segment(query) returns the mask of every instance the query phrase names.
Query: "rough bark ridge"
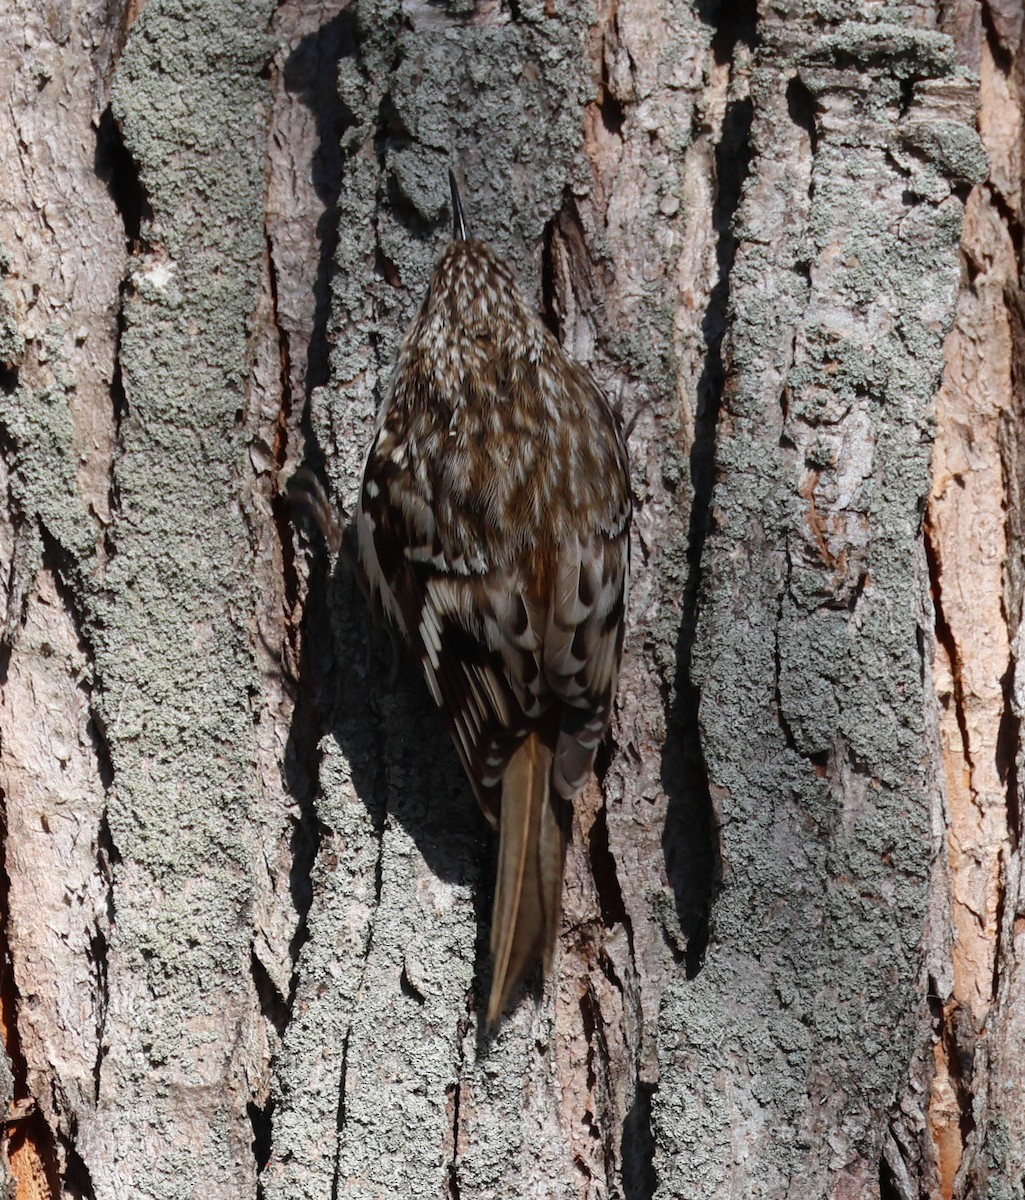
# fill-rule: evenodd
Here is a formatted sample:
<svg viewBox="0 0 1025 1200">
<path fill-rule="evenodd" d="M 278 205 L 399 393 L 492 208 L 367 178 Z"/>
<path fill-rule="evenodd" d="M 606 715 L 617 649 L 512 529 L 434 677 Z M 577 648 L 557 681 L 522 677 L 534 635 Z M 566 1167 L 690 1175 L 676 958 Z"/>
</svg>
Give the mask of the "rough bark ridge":
<svg viewBox="0 0 1025 1200">
<path fill-rule="evenodd" d="M 1021 1196 L 1025 1171 L 1025 1123 L 1021 1106 L 1024 981 L 1023 973 L 1021 847 L 1021 684 L 1018 667 L 1022 613 L 1022 478 L 1021 439 L 1023 338 L 1022 293 L 1025 62 L 1022 52 L 1025 17 L 1019 4 L 951 5 L 942 18 L 963 63 L 980 76 L 979 129 L 989 160 L 988 179 L 968 197 L 962 252 L 964 281 L 954 330 L 947 342 L 945 380 L 937 401 L 938 431 L 926 528 L 938 635 L 934 667 L 948 810 L 946 841 L 949 882 L 934 907 L 949 917 L 949 933 L 931 945 L 936 1029 L 927 1134 L 919 1137 L 934 1193 L 943 1197 Z"/>
<path fill-rule="evenodd" d="M 880 1186 L 881 1114 L 894 1102 L 915 1040 L 916 988 L 931 852 L 931 806 L 938 794 L 926 670 L 928 638 L 919 522 L 927 489 L 933 398 L 958 282 L 956 251 L 963 211 L 954 190 L 981 177 L 985 164 L 970 126 L 971 88 L 955 76 L 952 44 L 938 33 L 880 21 L 829 25 L 789 4 L 764 12 L 752 82 L 752 173 L 737 220 L 738 253 L 732 274 L 729 367 L 717 442 L 712 534 L 707 542 L 697 661 L 705 755 L 720 828 L 724 878 L 705 968 L 692 984 L 673 983 L 662 1013 L 660 1048 L 664 1084 L 655 1107 L 657 1138 L 687 1154 L 683 1192 L 710 1186 L 746 1194 L 872 1196 Z M 660 1195 L 681 1187 L 675 1171 Z"/>
<path fill-rule="evenodd" d="M 1025 318 L 1020 296 L 1022 27 L 1014 2 L 596 0 L 593 9 L 546 0 L 224 0 L 0 2 L 0 31 L 10 59 L 0 119 L 0 573 L 5 609 L 0 664 L 0 781 L 6 818 L 0 912 L 10 957 L 0 988 L 0 1102 L 8 1106 L 4 1186 L 26 1197 L 624 1196 L 1020 1196 L 1025 1134 L 1021 1093 L 1022 930 L 1017 810 L 1022 459 L 1018 443 Z M 575 816 L 562 935 L 552 985 L 524 999 L 492 1040 L 481 1033 L 493 848 L 440 720 L 412 670 L 388 688 L 389 651 L 343 568 L 294 536 L 280 484 L 305 460 L 348 512 L 395 347 L 447 232 L 446 169 L 457 160 L 473 228 L 516 264 L 553 329 L 608 389 L 628 420 L 637 503 L 629 636 L 615 726 Z M 945 334 L 947 360 L 925 551 L 921 530 Z M 980 128 L 992 165 L 988 180 L 975 132 L 976 84 L 958 65 L 982 74 Z M 957 297 L 964 197 L 966 286 Z M 959 598 L 968 578 L 988 609 Z"/>
<path fill-rule="evenodd" d="M 41 1114 L 46 1132 L 37 1145 L 69 1195 L 238 1196 L 256 1189 L 249 1105 L 267 1090 L 269 1056 L 253 971 L 253 911 L 265 870 L 259 844 L 264 795 L 254 783 L 258 679 L 249 626 L 254 613 L 249 531 L 243 512 L 249 323 L 256 306 L 262 251 L 265 84 L 258 79 L 271 47 L 252 4 L 150 4 L 140 13 L 85 3 L 4 12 L 6 44 L 15 52 L 3 160 L 14 179 L 2 189 L 13 309 L 24 348 L 5 353 L 2 421 L 8 503 L 3 772 L 10 942 L 20 1055 L 14 1076 Z M 279 826 L 287 821 L 278 795 L 268 809 Z"/>
</svg>

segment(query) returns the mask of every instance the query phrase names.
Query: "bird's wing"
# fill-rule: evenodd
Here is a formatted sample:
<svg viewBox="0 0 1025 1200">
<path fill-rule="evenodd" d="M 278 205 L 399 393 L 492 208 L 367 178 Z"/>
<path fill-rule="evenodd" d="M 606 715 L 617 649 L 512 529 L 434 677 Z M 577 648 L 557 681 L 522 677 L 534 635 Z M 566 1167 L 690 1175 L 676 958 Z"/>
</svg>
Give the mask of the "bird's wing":
<svg viewBox="0 0 1025 1200">
<path fill-rule="evenodd" d="M 544 647 L 544 671 L 553 694 L 561 701 L 559 738 L 556 747 L 553 776 L 554 790 L 570 801 L 584 785 L 610 717 L 616 691 L 623 640 L 629 566 L 629 545 L 626 530 L 610 540 L 598 533 L 564 545 L 559 558 Z"/>
<path fill-rule="evenodd" d="M 525 584 L 514 569 L 494 566 L 480 543 L 461 547 L 440 536 L 432 501 L 409 458 L 408 444 L 384 424 L 368 455 L 357 527 L 361 560 L 385 612 L 420 658 L 428 690 L 447 716 L 457 750 L 483 810 L 495 824 L 501 801 L 501 779 L 511 755 L 548 700 L 540 664 L 545 612 L 529 601 Z"/>
<path fill-rule="evenodd" d="M 587 479 L 581 486 L 582 498 L 574 513 L 570 533 L 559 539 L 544 638 L 543 664 L 546 681 L 560 704 L 560 728 L 553 769 L 553 787 L 564 799 L 571 800 L 584 785 L 612 711 L 623 644 L 630 561 L 629 534 L 632 506 L 626 450 L 615 418 L 601 393 L 582 369 L 571 364 L 580 393 L 590 390 L 586 452 L 580 453 Z"/>
</svg>

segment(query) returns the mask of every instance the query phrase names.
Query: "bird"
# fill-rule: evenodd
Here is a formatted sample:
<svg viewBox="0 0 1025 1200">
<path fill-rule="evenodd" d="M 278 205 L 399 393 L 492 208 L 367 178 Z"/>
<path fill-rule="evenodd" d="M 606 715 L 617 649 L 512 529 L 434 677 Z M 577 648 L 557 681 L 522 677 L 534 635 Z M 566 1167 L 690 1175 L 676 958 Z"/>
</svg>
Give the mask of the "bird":
<svg viewBox="0 0 1025 1200">
<path fill-rule="evenodd" d="M 568 356 L 521 290 L 509 265 L 483 241 L 469 234 L 456 177 L 449 171 L 453 233 L 432 271 L 424 300 L 403 338 L 367 452 L 354 528 L 357 561 L 375 608 L 419 660 L 430 696 L 443 711 L 458 755 L 484 815 L 500 835 L 491 928 L 492 980 L 487 1012 L 488 1028 L 497 1027 L 518 987 L 539 959 L 549 976 L 560 919 L 565 855 L 573 801 L 585 784 L 612 714 L 623 647 L 630 562 L 632 503 L 627 446 L 618 416 L 586 368 Z"/>
</svg>

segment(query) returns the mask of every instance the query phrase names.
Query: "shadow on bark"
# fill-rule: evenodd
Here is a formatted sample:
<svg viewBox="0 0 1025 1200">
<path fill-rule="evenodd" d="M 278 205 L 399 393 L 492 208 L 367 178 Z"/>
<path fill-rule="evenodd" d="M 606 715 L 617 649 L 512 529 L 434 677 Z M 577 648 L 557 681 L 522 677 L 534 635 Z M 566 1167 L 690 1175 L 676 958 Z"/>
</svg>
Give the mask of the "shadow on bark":
<svg viewBox="0 0 1025 1200">
<path fill-rule="evenodd" d="M 651 1121 L 651 1109 L 654 1086 L 638 1082 L 634 1101 L 623 1123 L 622 1136 L 622 1180 L 624 1200 L 651 1200 L 655 1193 L 657 1181 L 654 1163 L 655 1145 Z"/>
<path fill-rule="evenodd" d="M 324 208 L 316 229 L 319 246 L 319 258 L 314 290 L 315 305 L 313 330 L 308 348 L 305 389 L 307 403 L 314 389 L 327 383 L 329 378 L 329 346 L 327 332 L 331 306 L 331 283 L 336 270 L 335 255 L 338 239 L 338 205 L 347 153 L 342 147 L 343 134 L 356 122 L 354 116 L 339 94 L 338 72 L 341 59 L 356 56 L 358 47 L 355 15 L 346 8 L 299 43 L 286 60 L 284 68 L 284 89 L 298 97 L 314 116 L 316 127 L 316 149 L 310 164 L 310 177 Z"/>
<path fill-rule="evenodd" d="M 314 116 L 317 134 L 315 151 L 310 164 L 311 179 L 324 207 L 317 224 L 319 255 L 314 290 L 314 320 L 307 351 L 302 426 L 304 460 L 319 477 L 323 456 L 309 420 L 309 398 L 314 387 L 327 381 L 329 360 L 327 336 L 331 282 L 337 238 L 337 205 L 343 171 L 343 156 L 339 140 L 351 117 L 339 98 L 337 84 L 338 64 L 344 53 L 354 53 L 353 18 L 344 11 L 300 42 L 284 63 L 283 82 L 287 91 L 297 95 Z M 294 708 L 282 767 L 286 785 L 297 806 L 299 817 L 292 834 L 289 888 L 297 919 L 289 949 L 293 967 L 290 995 L 283 999 L 284 1012 L 277 1011 L 275 1025 L 287 1025 L 298 980 L 295 969 L 302 946 L 308 939 L 307 919 L 312 900 L 311 873 L 323 839 L 315 805 L 319 784 L 320 743 L 324 730 L 324 715 L 330 712 L 328 685 L 334 668 L 327 591 L 329 579 L 323 552 L 311 556 L 300 638 L 301 652 L 294 687 Z M 285 497 L 278 497 L 275 511 L 287 556 L 290 533 Z"/>
<path fill-rule="evenodd" d="M 698 384 L 694 439 L 689 460 L 693 494 L 688 535 L 688 567 L 676 653 L 676 671 L 661 778 L 669 802 L 663 839 L 667 876 L 674 892 L 686 974 L 691 979 L 700 971 L 710 934 L 710 916 L 722 869 L 715 814 L 702 747 L 699 716 L 700 694 L 691 673 L 702 578 L 702 556 L 711 521 L 711 504 L 714 485 L 716 432 L 725 384 L 722 340 L 727 327 L 731 273 L 736 249 L 732 223 L 750 167 L 751 151 L 749 141 L 753 112 L 749 97 L 729 102 L 715 154 L 717 193 L 713 210 L 718 274 L 701 324 L 707 352 Z M 731 61 L 738 41 L 753 46 L 755 25 L 754 5 L 745 2 L 724 16 L 712 5 L 708 19 L 719 19 L 712 51 L 720 62 Z"/>
<path fill-rule="evenodd" d="M 415 664 L 405 654 L 393 688 L 387 682 L 393 666 L 385 631 L 374 627 L 366 602 L 342 555 L 330 576 L 320 547 L 311 560 L 303 622 L 301 662 L 285 763 L 286 780 L 301 814 L 292 842 L 291 892 L 299 920 L 291 948 L 294 965 L 308 936 L 307 917 L 313 899 L 312 874 L 325 833 L 319 776 L 320 744 L 325 732 L 333 736 L 350 767 L 353 789 L 365 805 L 380 836 L 389 817 L 399 823 L 416 844 L 429 869 L 443 882 L 472 888 L 478 920 L 477 977 L 487 958 L 487 921 L 493 872 L 480 871 L 481 846 L 490 858 L 496 850 L 485 836 L 486 824 L 472 796 L 443 719 L 431 701 Z M 285 62 L 284 83 L 313 113 L 318 137 L 310 166 L 312 180 L 324 207 L 317 226 L 319 260 L 315 284 L 315 309 L 305 377 L 305 410 L 300 428 L 304 441 L 303 465 L 322 479 L 323 453 L 310 422 L 309 403 L 314 390 L 330 381 L 329 326 L 338 241 L 339 202 L 349 153 L 340 143 L 356 118 L 338 95 L 339 61 L 360 54 L 355 14 L 345 9 L 300 43 Z"/>
</svg>

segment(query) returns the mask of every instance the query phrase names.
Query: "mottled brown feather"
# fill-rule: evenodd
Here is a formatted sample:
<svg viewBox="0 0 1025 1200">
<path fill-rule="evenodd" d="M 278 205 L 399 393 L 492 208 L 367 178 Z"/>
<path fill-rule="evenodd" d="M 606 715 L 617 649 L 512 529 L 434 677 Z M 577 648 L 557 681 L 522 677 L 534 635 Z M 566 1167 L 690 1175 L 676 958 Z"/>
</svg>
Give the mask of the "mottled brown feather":
<svg viewBox="0 0 1025 1200">
<path fill-rule="evenodd" d="M 534 960 L 550 961 L 557 929 L 564 849 L 560 806 L 570 803 L 585 782 L 611 714 L 622 648 L 631 510 L 626 448 L 616 418 L 586 369 L 571 361 L 523 298 L 508 267 L 482 243 L 473 239 L 451 242 L 435 267 L 425 301 L 405 337 L 368 454 L 356 526 L 360 561 L 383 612 L 420 658 L 430 694 L 446 712 L 456 748 L 483 810 L 502 832 L 491 944 L 496 958 L 488 1020 L 496 1021 Z"/>
</svg>

